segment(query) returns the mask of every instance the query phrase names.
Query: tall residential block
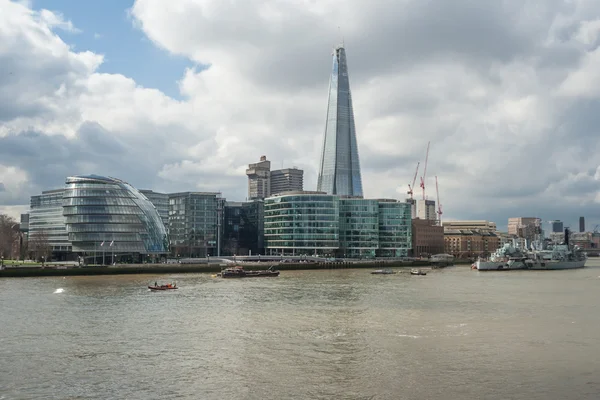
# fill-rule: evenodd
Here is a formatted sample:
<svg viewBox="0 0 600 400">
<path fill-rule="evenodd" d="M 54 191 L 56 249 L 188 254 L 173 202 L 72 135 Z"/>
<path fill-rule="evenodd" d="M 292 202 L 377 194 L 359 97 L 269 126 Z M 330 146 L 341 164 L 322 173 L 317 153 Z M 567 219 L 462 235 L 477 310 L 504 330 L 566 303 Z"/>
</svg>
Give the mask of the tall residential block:
<svg viewBox="0 0 600 400">
<path fill-rule="evenodd" d="M 348 69 L 345 49 L 342 45 L 336 47 L 333 53 L 333 63 L 330 77 L 327 115 L 317 185 L 317 190 L 332 195 L 363 197 L 363 192 L 352 100 L 348 75 Z"/>
<path fill-rule="evenodd" d="M 582 216 L 580 216 L 579 219 L 579 232 L 585 232 L 585 218 Z"/>
<path fill-rule="evenodd" d="M 431 200 L 418 200 L 417 209 L 417 218 L 424 220 L 433 220 L 433 221 L 437 220 L 437 217 L 435 205 L 435 201 Z"/>
<path fill-rule="evenodd" d="M 271 171 L 270 176 L 270 194 L 271 196 L 290 191 L 303 191 L 303 170 L 293 167 L 295 168 L 289 168 Z"/>
<path fill-rule="evenodd" d="M 248 200 L 263 199 L 270 196 L 271 162 L 267 160 L 266 156 L 261 156 L 258 163 L 249 164 L 246 174 L 248 177 Z"/>
</svg>

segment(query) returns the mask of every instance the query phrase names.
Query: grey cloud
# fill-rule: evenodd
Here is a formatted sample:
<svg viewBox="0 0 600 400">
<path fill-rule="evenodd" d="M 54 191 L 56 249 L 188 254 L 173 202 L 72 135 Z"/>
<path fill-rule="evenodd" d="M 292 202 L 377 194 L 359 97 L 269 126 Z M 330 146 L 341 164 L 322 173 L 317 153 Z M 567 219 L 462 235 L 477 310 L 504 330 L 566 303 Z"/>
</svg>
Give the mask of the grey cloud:
<svg viewBox="0 0 600 400">
<path fill-rule="evenodd" d="M 126 180 L 138 187 L 149 187 L 157 185 L 157 175 L 164 162 L 170 162 L 178 157 L 172 155 L 158 143 L 147 141 L 144 147 L 118 139 L 119 135 L 108 131 L 96 123 L 84 123 L 75 138 L 68 138 L 62 135 L 46 135 L 42 133 L 31 131 L 0 137 L 0 158 L 4 164 L 18 167 L 27 172 L 33 186 L 41 190 L 62 186 L 66 177 L 70 175 L 93 173 L 117 177 Z M 21 204 L 28 203 L 28 197 L 34 193 L 21 193 Z"/>
<path fill-rule="evenodd" d="M 4 183 L 0 182 L 0 192 L 2 192 L 6 191 L 6 189 Z"/>
</svg>

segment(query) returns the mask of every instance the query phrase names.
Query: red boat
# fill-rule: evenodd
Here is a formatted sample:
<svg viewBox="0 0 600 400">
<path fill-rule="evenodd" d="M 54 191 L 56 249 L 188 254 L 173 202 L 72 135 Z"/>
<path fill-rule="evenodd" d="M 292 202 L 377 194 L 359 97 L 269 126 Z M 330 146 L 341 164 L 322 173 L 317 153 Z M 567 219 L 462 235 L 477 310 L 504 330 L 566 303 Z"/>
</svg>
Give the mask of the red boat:
<svg viewBox="0 0 600 400">
<path fill-rule="evenodd" d="M 177 284 L 173 284 L 157 285 L 156 282 L 154 286 L 149 286 L 147 287 L 151 290 L 174 290 L 179 288 L 175 285 Z"/>
</svg>

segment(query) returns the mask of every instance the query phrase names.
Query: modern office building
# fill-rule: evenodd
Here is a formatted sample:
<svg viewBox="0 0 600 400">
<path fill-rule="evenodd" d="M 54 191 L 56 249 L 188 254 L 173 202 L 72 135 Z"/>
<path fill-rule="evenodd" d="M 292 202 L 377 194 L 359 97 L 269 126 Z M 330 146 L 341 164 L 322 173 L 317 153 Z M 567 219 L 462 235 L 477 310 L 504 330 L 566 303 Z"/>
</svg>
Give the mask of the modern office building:
<svg viewBox="0 0 600 400">
<path fill-rule="evenodd" d="M 339 198 L 339 229 L 340 253 L 342 257 L 357 258 L 375 258 L 379 245 L 379 214 L 380 212 L 378 200 L 357 198 Z"/>
<path fill-rule="evenodd" d="M 264 233 L 264 200 L 255 200 L 250 202 L 246 202 L 242 204 L 242 216 L 244 224 L 240 240 L 248 250 L 248 254 L 265 254 Z"/>
<path fill-rule="evenodd" d="M 379 239 L 377 257 L 404 257 L 408 256 L 412 246 L 412 231 L 411 204 L 390 199 L 378 199 Z"/>
<path fill-rule="evenodd" d="M 580 216 L 579 219 L 579 232 L 585 232 L 585 218 L 582 216 Z"/>
<path fill-rule="evenodd" d="M 263 199 L 270 196 L 270 189 L 271 169 L 270 171 L 271 162 L 267 160 L 266 156 L 261 156 L 258 163 L 249 164 L 246 174 L 248 177 L 248 200 Z"/>
<path fill-rule="evenodd" d="M 222 224 L 222 211 L 225 204 L 220 192 L 182 192 L 169 194 L 169 236 L 172 255 L 179 257 L 198 257 L 215 256 L 220 254 L 220 231 Z"/>
<path fill-rule="evenodd" d="M 550 220 L 549 223 L 551 228 L 550 231 L 552 233 L 562 233 L 564 230 L 564 226 L 562 221 L 558 220 Z"/>
<path fill-rule="evenodd" d="M 264 224 L 265 250 L 267 254 L 336 256 L 352 258 L 401 257 L 407 256 L 411 246 L 411 229 L 410 204 L 386 199 L 376 200 L 330 195 L 323 192 L 304 192 L 287 193 L 265 199 L 264 212 Z"/>
<path fill-rule="evenodd" d="M 294 192 L 265 199 L 264 204 L 264 231 L 265 249 L 268 254 L 333 256 L 340 246 L 339 237 L 339 198 L 322 192 Z"/>
<path fill-rule="evenodd" d="M 417 218 L 417 203 L 416 199 L 413 199 L 409 198 L 404 201 L 408 204 L 409 204 L 411 211 L 411 219 Z"/>
<path fill-rule="evenodd" d="M 435 201 L 431 200 L 426 200 L 420 199 L 418 201 L 417 214 L 417 218 L 424 220 L 437 220 L 437 216 L 436 212 Z"/>
<path fill-rule="evenodd" d="M 106 263 L 120 261 L 136 262 L 144 260 L 151 260 L 168 253 L 168 243 L 166 229 L 154 205 L 141 193 L 126 182 L 113 178 L 93 175 L 67 177 L 62 206 L 69 241 L 72 245 L 73 252 L 82 253 L 88 260 L 93 259 L 95 263 L 101 262 Z"/>
<path fill-rule="evenodd" d="M 169 206 L 169 198 L 168 194 L 164 193 L 155 192 L 151 190 L 140 190 L 141 193 L 145 195 L 150 202 L 154 205 L 162 221 L 166 228 L 168 228 Z"/>
<path fill-rule="evenodd" d="M 53 260 L 67 260 L 72 250 L 72 245 L 68 235 L 63 212 L 63 198 L 65 191 L 64 189 L 51 190 L 43 191 L 41 195 L 31 196 L 30 201 L 28 250 L 30 257 L 41 260 L 43 256 L 46 261 Z"/>
<path fill-rule="evenodd" d="M 271 196 L 290 191 L 303 191 L 303 170 L 293 167 L 294 168 L 289 168 L 271 171 L 270 176 L 270 196 Z"/>
<path fill-rule="evenodd" d="M 351 93 L 350 89 L 345 48 L 343 44 L 335 48 L 333 54 L 333 64 L 330 77 L 327 115 L 318 177 L 317 190 L 332 195 L 352 196 L 363 197 L 362 182 Z"/>
<path fill-rule="evenodd" d="M 227 256 L 260 254 L 263 250 L 262 227 L 262 215 L 261 211 L 263 203 L 259 200 L 250 202 L 225 202 L 223 213 L 224 217 L 221 255 Z"/>
</svg>

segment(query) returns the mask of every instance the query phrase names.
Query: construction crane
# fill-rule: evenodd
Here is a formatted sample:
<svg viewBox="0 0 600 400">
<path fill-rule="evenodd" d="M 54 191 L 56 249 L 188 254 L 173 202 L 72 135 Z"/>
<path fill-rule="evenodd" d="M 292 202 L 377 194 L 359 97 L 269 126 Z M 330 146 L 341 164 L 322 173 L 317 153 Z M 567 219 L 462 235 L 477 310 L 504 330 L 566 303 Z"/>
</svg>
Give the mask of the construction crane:
<svg viewBox="0 0 600 400">
<path fill-rule="evenodd" d="M 409 189 L 409 191 L 407 192 L 410 196 L 411 201 L 413 198 L 413 191 L 417 176 L 420 163 L 419 161 L 417 164 L 417 165 L 413 179 L 412 184 L 411 186 L 410 182 L 408 185 Z"/>
<path fill-rule="evenodd" d="M 423 194 L 423 200 L 427 199 L 426 198 L 425 193 L 425 183 L 427 168 L 428 160 L 428 156 L 429 152 L 430 142 L 428 142 L 425 161 L 424 170 L 423 176 L 421 178 L 420 187 L 422 188 Z"/>
<path fill-rule="evenodd" d="M 438 181 L 437 176 L 435 176 L 436 188 L 436 192 L 438 208 L 437 213 L 438 215 L 439 225 L 442 225 L 442 217 L 441 217 L 443 213 L 442 210 L 442 206 L 440 202 L 439 197 Z"/>
</svg>

